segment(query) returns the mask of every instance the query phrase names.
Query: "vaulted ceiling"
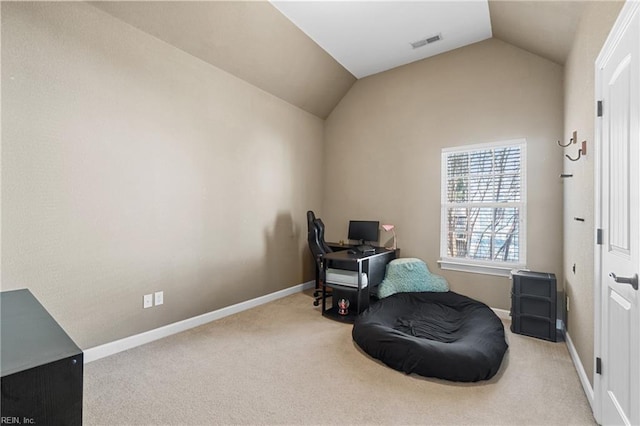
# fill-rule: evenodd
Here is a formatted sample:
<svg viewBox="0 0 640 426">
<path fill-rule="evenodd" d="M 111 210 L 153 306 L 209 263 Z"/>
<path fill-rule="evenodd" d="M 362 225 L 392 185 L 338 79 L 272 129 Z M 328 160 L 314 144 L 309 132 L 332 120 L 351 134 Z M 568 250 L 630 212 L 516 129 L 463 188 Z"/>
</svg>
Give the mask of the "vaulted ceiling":
<svg viewBox="0 0 640 426">
<path fill-rule="evenodd" d="M 321 118 L 325 119 L 357 79 L 485 39 L 495 37 L 562 65 L 566 60 L 584 3 L 580 1 L 525 0 L 515 1 L 482 0 L 462 1 L 398 1 L 391 2 L 361 1 L 332 2 L 202 1 L 140 1 L 90 2 L 96 7 L 129 24 L 197 57 Z M 412 50 L 411 43 L 438 34 L 443 40 Z"/>
<path fill-rule="evenodd" d="M 361 78 L 480 41 L 491 38 L 491 25 L 487 1 L 297 1 L 270 0 L 273 5 L 357 78 Z"/>
</svg>

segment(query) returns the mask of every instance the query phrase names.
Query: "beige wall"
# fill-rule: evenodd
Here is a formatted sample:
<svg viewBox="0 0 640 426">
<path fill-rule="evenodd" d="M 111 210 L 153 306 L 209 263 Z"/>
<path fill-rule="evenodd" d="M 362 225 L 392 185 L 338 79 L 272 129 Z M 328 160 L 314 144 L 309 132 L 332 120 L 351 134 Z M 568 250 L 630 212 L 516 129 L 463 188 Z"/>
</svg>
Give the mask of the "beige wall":
<svg viewBox="0 0 640 426">
<path fill-rule="evenodd" d="M 565 66 L 565 83 L 564 142 L 568 141 L 573 131 L 578 131 L 578 141 L 586 140 L 589 155 L 577 162 L 564 161 L 564 172 L 573 174 L 573 178 L 567 179 L 564 185 L 564 245 L 565 259 L 564 268 L 566 293 L 570 299 L 567 323 L 567 329 L 591 383 L 593 383 L 594 325 L 594 210 L 595 195 L 594 180 L 594 132 L 595 110 L 594 84 L 595 74 L 595 60 L 624 2 L 589 2 L 580 21 L 571 52 Z M 576 157 L 578 146 L 573 145 L 565 149 L 566 153 Z M 585 222 L 576 222 L 573 217 L 585 217 Z M 571 271 L 575 263 L 577 272 Z"/>
<path fill-rule="evenodd" d="M 306 209 L 321 207 L 323 121 L 84 3 L 2 3 L 2 291 L 28 286 L 82 348 L 88 348 L 298 284 L 311 278 L 306 243 Z M 142 310 L 142 294 L 164 290 L 165 305 Z"/>
<path fill-rule="evenodd" d="M 563 112 L 562 67 L 496 39 L 492 39 L 358 81 L 328 117 L 325 128 L 324 220 L 329 240 L 345 239 L 348 219 L 372 219 L 395 224 L 402 256 L 424 259 L 432 271 L 444 275 L 449 281 L 453 290 L 478 299 L 495 308 L 510 309 L 510 283 L 508 279 L 494 276 L 445 271 L 438 269 L 440 224 L 440 165 L 442 148 L 470 144 L 523 138 L 527 139 L 528 195 L 528 223 L 527 266 L 532 269 L 557 273 L 562 284 L 562 183 L 558 178 L 562 165 L 562 153 L 555 143 L 562 136 Z M 383 242 L 390 236 L 381 234 Z"/>
</svg>

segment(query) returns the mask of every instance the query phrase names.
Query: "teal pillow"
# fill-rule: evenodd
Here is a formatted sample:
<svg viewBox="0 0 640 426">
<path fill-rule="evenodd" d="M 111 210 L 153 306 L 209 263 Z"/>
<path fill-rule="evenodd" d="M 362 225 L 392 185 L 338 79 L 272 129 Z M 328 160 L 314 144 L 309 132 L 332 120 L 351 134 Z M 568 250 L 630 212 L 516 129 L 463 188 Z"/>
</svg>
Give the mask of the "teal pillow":
<svg viewBox="0 0 640 426">
<path fill-rule="evenodd" d="M 449 291 L 449 286 L 445 278 L 431 273 L 428 268 L 425 262 L 416 258 L 400 258 L 392 261 L 387 265 L 385 277 L 378 289 L 378 297 L 381 298 L 387 297 L 393 294 L 403 292 L 445 292 Z"/>
</svg>

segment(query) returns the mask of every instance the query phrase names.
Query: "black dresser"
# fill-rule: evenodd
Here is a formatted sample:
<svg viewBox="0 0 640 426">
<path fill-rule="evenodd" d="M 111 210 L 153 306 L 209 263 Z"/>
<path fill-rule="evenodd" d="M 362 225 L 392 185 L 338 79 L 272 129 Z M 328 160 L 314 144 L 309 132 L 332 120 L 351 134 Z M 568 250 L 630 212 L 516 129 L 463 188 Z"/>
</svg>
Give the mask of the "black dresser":
<svg viewBox="0 0 640 426">
<path fill-rule="evenodd" d="M 1 415 L 4 423 L 44 425 L 82 425 L 83 369 L 83 353 L 32 294 L 28 289 L 0 292 L 1 366 Z"/>
<path fill-rule="evenodd" d="M 512 272 L 512 303 L 511 312 L 512 320 L 511 331 L 515 333 L 552 341 L 557 341 L 556 322 L 556 312 L 557 286 L 555 274 L 548 273 L 525 271 Z"/>
</svg>

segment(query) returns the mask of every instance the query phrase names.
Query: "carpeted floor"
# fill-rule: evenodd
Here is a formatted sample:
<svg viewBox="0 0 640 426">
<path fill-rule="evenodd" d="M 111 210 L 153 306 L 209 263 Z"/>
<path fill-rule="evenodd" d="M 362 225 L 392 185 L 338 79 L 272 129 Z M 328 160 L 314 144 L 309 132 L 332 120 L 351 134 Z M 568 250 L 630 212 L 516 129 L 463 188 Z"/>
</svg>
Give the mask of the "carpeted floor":
<svg viewBox="0 0 640 426">
<path fill-rule="evenodd" d="M 223 424 L 281 424 L 300 425 L 335 424 L 530 425 L 591 425 L 595 423 L 564 342 L 554 343 L 510 333 L 505 325 L 510 346 L 500 371 L 492 380 L 473 384 L 461 384 L 406 375 L 391 369 L 362 353 L 351 339 L 351 326 L 323 318 L 308 293 L 300 293 L 128 351 L 85 365 L 84 400 L 84 425 L 200 425 Z"/>
</svg>

